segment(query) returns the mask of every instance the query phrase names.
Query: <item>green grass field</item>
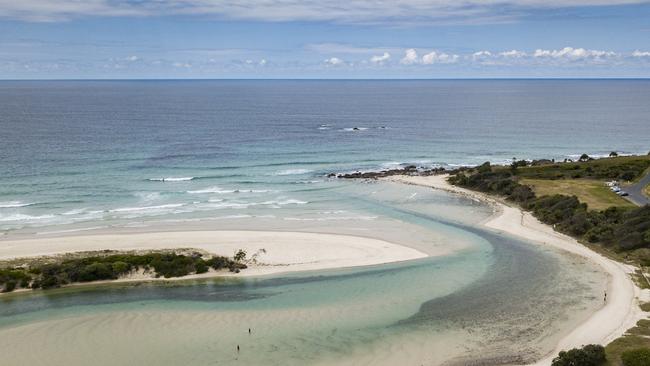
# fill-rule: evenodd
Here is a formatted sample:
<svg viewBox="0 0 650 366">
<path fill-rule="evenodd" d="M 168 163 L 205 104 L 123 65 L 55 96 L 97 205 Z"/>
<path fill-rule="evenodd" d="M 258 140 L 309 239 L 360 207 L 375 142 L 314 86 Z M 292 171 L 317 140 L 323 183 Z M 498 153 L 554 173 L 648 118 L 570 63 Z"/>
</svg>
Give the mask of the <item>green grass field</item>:
<svg viewBox="0 0 650 366">
<path fill-rule="evenodd" d="M 604 210 L 611 206 L 634 207 L 632 203 L 617 195 L 606 186 L 602 180 L 584 179 L 564 179 L 558 180 L 536 179 L 521 179 L 519 183 L 531 186 L 535 192 L 537 196 L 560 194 L 577 196 L 580 201 L 586 203 L 590 209 L 597 210 Z"/>
</svg>

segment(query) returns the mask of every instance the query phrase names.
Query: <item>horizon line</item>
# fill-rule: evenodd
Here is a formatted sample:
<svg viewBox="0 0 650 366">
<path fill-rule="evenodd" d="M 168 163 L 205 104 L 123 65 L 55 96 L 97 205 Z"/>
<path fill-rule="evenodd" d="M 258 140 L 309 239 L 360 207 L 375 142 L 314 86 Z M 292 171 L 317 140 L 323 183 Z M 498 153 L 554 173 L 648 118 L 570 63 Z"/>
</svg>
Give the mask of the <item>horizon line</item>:
<svg viewBox="0 0 650 366">
<path fill-rule="evenodd" d="M 63 78 L 41 79 L 36 78 L 32 79 L 0 79 L 0 82 L 43 81 L 464 81 L 462 80 L 471 81 L 490 80 L 497 81 L 501 80 L 505 81 L 510 80 L 650 80 L 650 76 L 645 77 L 470 77 L 448 78 Z"/>
</svg>

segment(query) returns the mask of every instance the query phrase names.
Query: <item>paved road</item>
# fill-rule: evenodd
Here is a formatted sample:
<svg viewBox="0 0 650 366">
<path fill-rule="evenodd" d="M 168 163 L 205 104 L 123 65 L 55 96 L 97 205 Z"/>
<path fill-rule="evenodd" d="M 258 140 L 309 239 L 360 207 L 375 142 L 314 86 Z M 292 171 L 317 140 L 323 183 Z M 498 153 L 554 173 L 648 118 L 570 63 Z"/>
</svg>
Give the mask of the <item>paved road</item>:
<svg viewBox="0 0 650 366">
<path fill-rule="evenodd" d="M 643 194 L 644 187 L 650 184 L 650 172 L 647 172 L 645 176 L 641 180 L 635 184 L 625 187 L 621 187 L 623 190 L 629 193 L 629 196 L 625 197 L 626 198 L 633 203 L 637 205 L 642 206 L 650 203 L 650 199 Z"/>
</svg>

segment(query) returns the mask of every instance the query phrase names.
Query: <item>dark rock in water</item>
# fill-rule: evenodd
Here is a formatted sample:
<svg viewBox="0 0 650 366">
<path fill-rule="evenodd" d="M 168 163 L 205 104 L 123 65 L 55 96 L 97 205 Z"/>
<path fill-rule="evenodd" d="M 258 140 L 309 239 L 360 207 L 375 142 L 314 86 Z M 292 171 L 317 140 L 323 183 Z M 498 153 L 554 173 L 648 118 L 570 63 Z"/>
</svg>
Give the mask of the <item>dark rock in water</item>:
<svg viewBox="0 0 650 366">
<path fill-rule="evenodd" d="M 339 174 L 331 173 L 327 175 L 328 178 L 357 179 L 374 179 L 398 175 L 426 176 L 444 173 L 447 171 L 443 168 L 436 168 L 428 169 L 422 168 L 418 169 L 415 165 L 410 165 L 403 168 L 366 172 L 359 172 Z"/>
<path fill-rule="evenodd" d="M 353 131 L 357 131 L 361 130 L 357 127 L 352 128 Z"/>
</svg>

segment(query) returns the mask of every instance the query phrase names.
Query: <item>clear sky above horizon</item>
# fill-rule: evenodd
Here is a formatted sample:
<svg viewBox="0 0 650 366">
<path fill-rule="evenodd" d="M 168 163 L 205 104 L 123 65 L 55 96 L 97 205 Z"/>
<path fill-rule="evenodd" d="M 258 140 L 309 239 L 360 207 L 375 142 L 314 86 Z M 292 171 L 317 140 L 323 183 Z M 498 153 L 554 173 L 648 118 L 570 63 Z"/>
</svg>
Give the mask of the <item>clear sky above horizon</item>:
<svg viewBox="0 0 650 366">
<path fill-rule="evenodd" d="M 358 0 L 137 0 L 0 0 L 0 79 L 133 78 L 403 78 L 614 77 L 650 77 L 650 0 L 406 0 L 384 1 Z"/>
</svg>

